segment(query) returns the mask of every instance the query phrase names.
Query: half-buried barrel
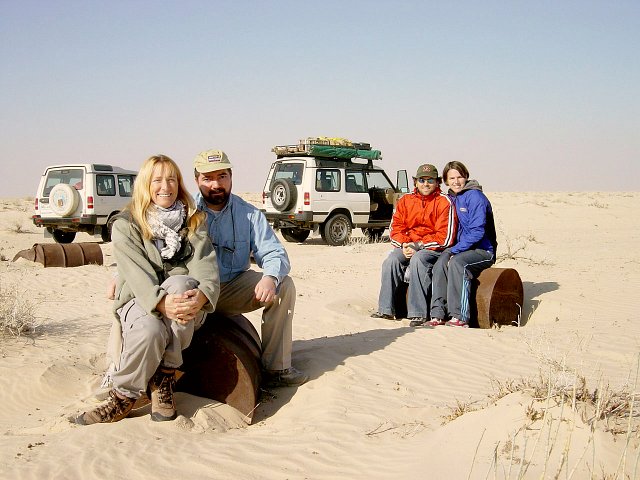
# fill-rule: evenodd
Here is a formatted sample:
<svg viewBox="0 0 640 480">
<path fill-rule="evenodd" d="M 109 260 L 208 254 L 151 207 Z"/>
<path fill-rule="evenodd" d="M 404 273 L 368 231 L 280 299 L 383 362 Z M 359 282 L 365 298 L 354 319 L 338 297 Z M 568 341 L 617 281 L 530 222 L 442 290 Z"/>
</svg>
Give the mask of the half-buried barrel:
<svg viewBox="0 0 640 480">
<path fill-rule="evenodd" d="M 184 373 L 177 382 L 176 390 L 211 399 L 230 405 L 245 415 L 247 422 L 251 422 L 258 400 L 261 375 L 261 344 L 259 335 L 249 320 L 241 315 L 227 317 L 214 313 L 207 316 L 205 323 L 195 334 L 191 344 L 183 353 L 183 365 L 180 369 Z"/>
</svg>

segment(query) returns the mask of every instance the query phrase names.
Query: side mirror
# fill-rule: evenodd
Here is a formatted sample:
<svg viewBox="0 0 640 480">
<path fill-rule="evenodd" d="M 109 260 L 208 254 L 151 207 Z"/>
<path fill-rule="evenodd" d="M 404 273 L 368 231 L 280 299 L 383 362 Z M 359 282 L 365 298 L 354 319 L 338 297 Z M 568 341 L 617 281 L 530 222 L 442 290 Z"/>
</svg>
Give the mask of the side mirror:
<svg viewBox="0 0 640 480">
<path fill-rule="evenodd" d="M 403 193 L 409 193 L 410 191 L 408 181 L 407 171 L 405 170 L 398 170 L 397 172 L 397 176 L 396 185 L 398 190 Z"/>
</svg>

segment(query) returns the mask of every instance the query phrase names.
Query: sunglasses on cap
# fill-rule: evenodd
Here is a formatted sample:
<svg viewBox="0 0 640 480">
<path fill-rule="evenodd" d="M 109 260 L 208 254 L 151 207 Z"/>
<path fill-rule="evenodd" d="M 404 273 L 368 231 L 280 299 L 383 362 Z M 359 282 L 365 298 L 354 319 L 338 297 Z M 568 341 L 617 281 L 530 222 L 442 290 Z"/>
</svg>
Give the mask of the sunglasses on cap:
<svg viewBox="0 0 640 480">
<path fill-rule="evenodd" d="M 432 184 L 436 183 L 436 179 L 432 178 L 421 177 L 417 179 L 418 182 L 422 184 L 425 183 Z"/>
</svg>

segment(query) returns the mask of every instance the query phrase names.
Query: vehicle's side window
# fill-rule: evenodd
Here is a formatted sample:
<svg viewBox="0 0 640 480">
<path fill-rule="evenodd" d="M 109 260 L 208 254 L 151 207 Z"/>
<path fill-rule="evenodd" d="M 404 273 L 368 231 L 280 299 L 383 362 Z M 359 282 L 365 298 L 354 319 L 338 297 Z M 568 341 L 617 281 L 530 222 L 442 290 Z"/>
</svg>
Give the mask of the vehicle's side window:
<svg viewBox="0 0 640 480">
<path fill-rule="evenodd" d="M 303 172 L 304 168 L 304 164 L 300 163 L 286 163 L 284 164 L 277 165 L 273 176 L 272 183 L 279 179 L 289 179 L 296 185 L 300 185 L 302 181 Z"/>
<path fill-rule="evenodd" d="M 322 192 L 335 192 L 340 191 L 341 187 L 340 171 L 336 169 L 319 169 L 316 173 L 316 190 Z"/>
<path fill-rule="evenodd" d="M 118 189 L 120 197 L 131 197 L 132 195 L 133 183 L 136 176 L 130 175 L 118 175 Z"/>
<path fill-rule="evenodd" d="M 359 171 L 347 171 L 346 174 L 345 186 L 346 192 L 361 193 L 366 192 L 364 184 L 364 177 L 363 172 Z"/>
<path fill-rule="evenodd" d="M 97 195 L 102 196 L 116 196 L 115 180 L 113 175 L 96 175 L 96 191 Z"/>
</svg>

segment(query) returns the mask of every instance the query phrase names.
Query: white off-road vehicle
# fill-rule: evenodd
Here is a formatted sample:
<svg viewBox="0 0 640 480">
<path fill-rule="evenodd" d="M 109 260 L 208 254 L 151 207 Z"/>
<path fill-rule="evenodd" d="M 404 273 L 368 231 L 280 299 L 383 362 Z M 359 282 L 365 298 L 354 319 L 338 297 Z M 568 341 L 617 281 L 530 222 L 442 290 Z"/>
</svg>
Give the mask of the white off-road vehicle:
<svg viewBox="0 0 640 480">
<path fill-rule="evenodd" d="M 35 200 L 33 221 L 36 226 L 46 228 L 45 235 L 50 234 L 57 243 L 69 243 L 73 241 L 77 232 L 85 232 L 96 235 L 101 235 L 102 241 L 110 242 L 113 217 L 123 209 L 131 199 L 133 185 L 137 172 L 110 165 L 98 164 L 67 164 L 47 167 L 40 180 Z"/>
<path fill-rule="evenodd" d="M 271 165 L 262 194 L 263 211 L 273 227 L 280 230 L 285 240 L 292 242 L 304 242 L 313 230 L 318 229 L 326 244 L 335 246 L 344 245 L 349 239 L 354 227 L 361 228 L 370 239 L 379 239 L 390 224 L 397 199 L 408 190 L 407 175 L 405 170 L 398 171 L 395 186 L 381 167 L 375 166 L 373 162 L 381 159 L 380 151 L 371 149 L 369 144 L 350 142 L 344 139 L 314 138 L 303 139 L 296 145 L 275 146 L 272 150 L 277 156 L 277 160 Z"/>
</svg>

